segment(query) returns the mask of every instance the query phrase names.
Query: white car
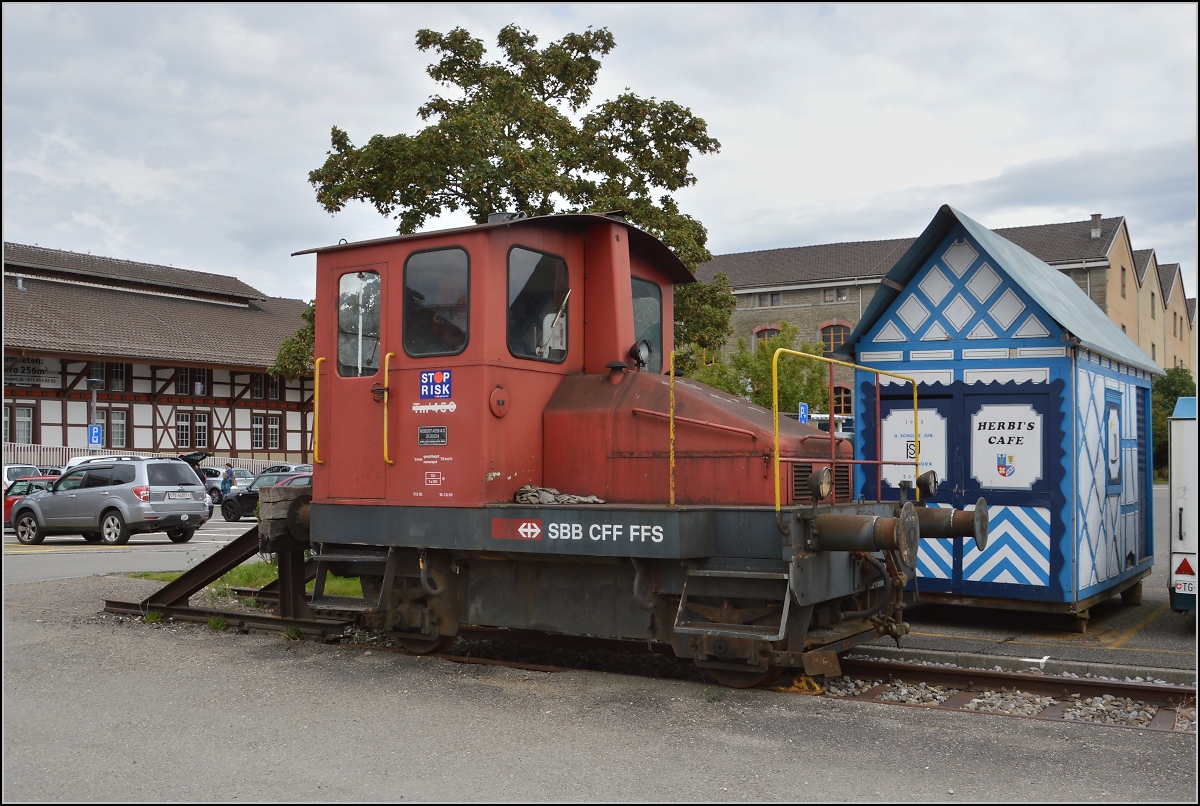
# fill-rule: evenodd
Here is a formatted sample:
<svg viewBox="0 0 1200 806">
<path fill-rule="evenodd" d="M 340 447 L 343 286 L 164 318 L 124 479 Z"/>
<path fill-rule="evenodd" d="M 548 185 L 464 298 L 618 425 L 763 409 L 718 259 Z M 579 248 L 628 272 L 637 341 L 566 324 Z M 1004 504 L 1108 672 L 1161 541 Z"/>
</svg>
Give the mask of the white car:
<svg viewBox="0 0 1200 806">
<path fill-rule="evenodd" d="M 25 464 L 12 464 L 3 466 L 3 485 L 6 489 L 11 482 L 17 479 L 32 476 L 39 476 L 43 474 L 37 466 Z"/>
</svg>

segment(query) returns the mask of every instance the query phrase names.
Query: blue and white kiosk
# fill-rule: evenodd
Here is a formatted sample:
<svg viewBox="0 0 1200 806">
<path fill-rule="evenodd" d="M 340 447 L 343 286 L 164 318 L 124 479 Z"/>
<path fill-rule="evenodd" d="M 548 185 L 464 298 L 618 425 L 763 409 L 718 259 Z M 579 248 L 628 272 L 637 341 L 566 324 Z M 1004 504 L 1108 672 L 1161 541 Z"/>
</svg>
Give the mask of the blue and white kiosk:
<svg viewBox="0 0 1200 806">
<path fill-rule="evenodd" d="M 920 408 L 914 425 L 911 384 L 858 370 L 855 381 L 856 455 L 911 464 L 858 467 L 856 493 L 907 495 L 914 481 L 913 461 L 955 484 L 941 486 L 925 505 L 971 509 L 981 496 L 988 502 L 989 536 L 983 551 L 964 537 L 921 541 L 916 578 L 908 584 L 916 600 L 1073 614 L 1077 630 L 1085 630 L 1090 606 L 1119 593 L 1127 604 L 1140 604 L 1141 586 L 1153 563 L 1150 382 L 1164 372 L 1070 278 L 949 206 L 942 206 L 922 234 L 888 274 L 843 349 L 860 365 L 905 375 L 918 384 Z"/>
</svg>

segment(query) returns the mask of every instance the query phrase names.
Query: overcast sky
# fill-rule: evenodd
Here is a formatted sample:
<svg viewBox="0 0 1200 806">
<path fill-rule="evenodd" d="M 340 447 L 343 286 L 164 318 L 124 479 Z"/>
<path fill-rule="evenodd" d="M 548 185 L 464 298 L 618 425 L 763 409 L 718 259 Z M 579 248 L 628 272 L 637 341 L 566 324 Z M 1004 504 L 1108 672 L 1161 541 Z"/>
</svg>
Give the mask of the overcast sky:
<svg viewBox="0 0 1200 806">
<path fill-rule="evenodd" d="M 697 184 L 676 194 L 682 209 L 706 224 L 713 254 L 918 235 L 945 203 L 991 228 L 1124 216 L 1136 249 L 1155 249 L 1159 263 L 1181 263 L 1189 298 L 1197 293 L 1197 4 L 479 4 L 59 5 L 3 3 L 3 238 L 7 241 L 234 275 L 272 296 L 313 297 L 315 257 L 289 255 L 302 249 L 395 234 L 395 224 L 360 202 L 333 216 L 320 209 L 306 175 L 324 162 L 334 124 L 360 146 L 375 134 L 417 133 L 417 107 L 441 89 L 423 72 L 434 57 L 415 48 L 416 30 L 464 27 L 496 57 L 495 34 L 512 22 L 539 36 L 539 47 L 589 26 L 609 28 L 618 46 L 603 61 L 594 101 L 623 91 L 679 102 L 705 121 L 722 150 L 693 161 Z M 468 222 L 447 216 L 430 229 Z"/>
</svg>

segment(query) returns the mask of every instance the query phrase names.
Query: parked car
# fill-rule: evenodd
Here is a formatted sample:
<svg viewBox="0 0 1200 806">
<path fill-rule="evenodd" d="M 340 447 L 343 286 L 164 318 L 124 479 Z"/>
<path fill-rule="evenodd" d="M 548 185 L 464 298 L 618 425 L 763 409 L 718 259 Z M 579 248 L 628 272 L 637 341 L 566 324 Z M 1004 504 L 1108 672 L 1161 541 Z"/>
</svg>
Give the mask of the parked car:
<svg viewBox="0 0 1200 806">
<path fill-rule="evenodd" d="M 12 524 L 10 518 L 13 507 L 18 500 L 24 496 L 43 489 L 56 480 L 58 476 L 34 476 L 20 478 L 9 484 L 4 494 L 4 525 L 8 526 Z"/>
<path fill-rule="evenodd" d="M 13 481 L 19 478 L 43 475 L 37 466 L 25 464 L 3 465 L 3 483 L 6 488 Z"/>
<path fill-rule="evenodd" d="M 311 472 L 314 467 L 310 464 L 279 463 L 263 469 L 262 473 L 279 473 L 283 472 L 296 473 L 302 473 Z"/>
<path fill-rule="evenodd" d="M 206 475 L 205 487 L 214 504 L 219 505 L 223 502 L 223 494 L 221 490 L 222 474 L 225 468 L 200 468 Z M 231 492 L 242 491 L 249 487 L 255 476 L 245 469 L 236 467 L 232 468 L 233 474 Z M 216 476 L 209 476 L 208 471 L 216 470 Z"/>
<path fill-rule="evenodd" d="M 165 532 L 172 542 L 186 543 L 209 518 L 210 506 L 203 487 L 191 467 L 178 458 L 101 457 L 66 472 L 45 489 L 19 499 L 13 506 L 12 521 L 19 543 L 38 544 L 48 535 L 80 534 L 89 542 L 104 542 L 111 545 L 126 544 L 133 533 Z"/>
<path fill-rule="evenodd" d="M 231 490 L 230 494 L 224 498 L 220 506 L 224 520 L 230 522 L 239 521 L 242 517 L 252 515 L 257 505 L 259 497 L 259 488 L 266 486 L 274 486 L 279 482 L 296 474 L 285 472 L 276 472 L 272 473 L 264 472 L 255 477 L 245 489 Z"/>
<path fill-rule="evenodd" d="M 287 476 L 278 482 L 276 486 L 312 486 L 312 472 L 306 472 L 295 475 Z"/>
<path fill-rule="evenodd" d="M 62 474 L 62 468 L 59 466 L 40 466 L 38 468 L 42 475 L 56 477 Z"/>
</svg>

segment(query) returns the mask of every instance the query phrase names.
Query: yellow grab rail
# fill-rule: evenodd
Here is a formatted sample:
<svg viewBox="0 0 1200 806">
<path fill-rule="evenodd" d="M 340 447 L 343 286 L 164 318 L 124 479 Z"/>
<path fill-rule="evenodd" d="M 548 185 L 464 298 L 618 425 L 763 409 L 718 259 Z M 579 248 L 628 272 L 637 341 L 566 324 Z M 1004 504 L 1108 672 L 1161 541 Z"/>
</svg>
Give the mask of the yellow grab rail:
<svg viewBox="0 0 1200 806">
<path fill-rule="evenodd" d="M 394 461 L 389 458 L 388 445 L 388 404 L 390 384 L 389 372 L 390 366 L 390 359 L 396 354 L 393 352 L 389 352 L 385 354 L 383 397 L 383 454 L 385 463 L 393 465 Z"/>
<path fill-rule="evenodd" d="M 779 448 L 778 361 L 781 354 L 788 354 L 823 362 L 830 365 L 836 365 L 901 379 L 912 385 L 914 424 L 914 478 L 919 475 L 920 461 L 920 447 L 917 399 L 917 383 L 914 378 L 896 373 L 827 358 L 784 348 L 777 348 L 772 358 L 772 377 L 773 395 L 772 406 L 774 435 L 773 452 L 775 508 L 778 513 L 781 507 L 779 463 Z M 880 438 L 879 451 L 879 472 L 882 473 L 882 441 Z M 830 411 L 829 423 L 831 438 L 834 430 L 834 416 Z M 918 488 L 915 494 L 918 503 L 920 499 L 920 492 Z"/>
<path fill-rule="evenodd" d="M 313 399 L 314 407 L 313 434 L 313 455 L 315 464 L 323 464 L 323 461 L 319 458 L 318 447 L 319 407 L 319 376 L 321 363 L 326 360 L 323 356 L 315 359 L 314 366 L 314 395 Z"/>
</svg>

